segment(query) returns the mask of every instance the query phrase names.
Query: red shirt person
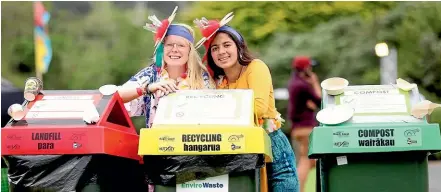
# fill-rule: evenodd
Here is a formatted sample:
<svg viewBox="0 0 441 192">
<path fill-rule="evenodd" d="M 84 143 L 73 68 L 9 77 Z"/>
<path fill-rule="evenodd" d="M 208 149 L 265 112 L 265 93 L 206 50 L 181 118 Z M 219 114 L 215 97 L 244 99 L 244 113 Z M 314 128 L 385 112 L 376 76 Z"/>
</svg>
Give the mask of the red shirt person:
<svg viewBox="0 0 441 192">
<path fill-rule="evenodd" d="M 289 92 L 289 97 L 288 116 L 291 121 L 293 129 L 297 127 L 312 127 L 317 126 L 317 121 L 315 120 L 315 116 L 314 112 L 317 107 L 321 105 L 321 89 L 316 75 L 312 71 L 312 61 L 308 57 L 300 56 L 294 58 L 293 63 L 293 67 L 296 72 L 292 77 L 289 82 L 288 88 Z"/>
<path fill-rule="evenodd" d="M 321 90 L 317 76 L 312 70 L 312 61 L 309 57 L 303 56 L 298 56 L 293 59 L 292 66 L 295 72 L 288 84 L 289 97 L 288 112 L 288 117 L 292 125 L 291 136 L 292 144 L 296 144 L 299 156 L 298 170 L 301 192 L 303 192 L 307 176 L 310 170 L 314 167 L 315 163 L 313 160 L 309 160 L 307 156 L 308 152 L 309 139 L 309 135 L 314 127 L 317 126 L 317 122 L 315 118 L 315 111 L 321 104 Z"/>
</svg>

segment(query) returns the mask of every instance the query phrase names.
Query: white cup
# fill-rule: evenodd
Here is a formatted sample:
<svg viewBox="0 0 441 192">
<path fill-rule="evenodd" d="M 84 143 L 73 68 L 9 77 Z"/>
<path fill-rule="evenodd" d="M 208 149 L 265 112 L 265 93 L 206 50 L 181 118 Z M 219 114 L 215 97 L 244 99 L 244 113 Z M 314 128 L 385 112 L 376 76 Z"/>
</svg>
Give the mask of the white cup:
<svg viewBox="0 0 441 192">
<path fill-rule="evenodd" d="M 321 87 L 326 90 L 326 93 L 333 96 L 338 95 L 343 93 L 345 88 L 348 87 L 349 83 L 346 79 L 338 77 L 331 77 L 333 78 L 329 78 L 321 82 Z"/>
</svg>

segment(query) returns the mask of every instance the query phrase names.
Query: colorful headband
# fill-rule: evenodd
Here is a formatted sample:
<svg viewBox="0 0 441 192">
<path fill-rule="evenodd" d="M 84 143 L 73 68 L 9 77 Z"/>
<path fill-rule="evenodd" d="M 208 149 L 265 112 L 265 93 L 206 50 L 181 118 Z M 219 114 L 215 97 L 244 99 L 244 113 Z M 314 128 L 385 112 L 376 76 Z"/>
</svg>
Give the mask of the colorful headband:
<svg viewBox="0 0 441 192">
<path fill-rule="evenodd" d="M 240 42 L 244 43 L 244 39 L 243 38 L 240 34 L 240 33 L 235 30 L 235 29 L 230 26 L 226 25 L 222 26 L 221 28 L 219 28 L 218 32 L 229 32 L 235 36 Z"/>
<path fill-rule="evenodd" d="M 179 36 L 184 38 L 191 42 L 192 43 L 194 43 L 194 38 L 190 31 L 186 28 L 185 27 L 180 25 L 177 25 L 171 24 L 166 34 L 166 36 L 173 35 Z"/>
<path fill-rule="evenodd" d="M 234 16 L 232 11 L 226 15 L 224 17 L 220 22 L 217 20 L 208 20 L 204 17 L 201 18 L 201 20 L 197 19 L 194 20 L 194 22 L 201 32 L 203 37 L 200 41 L 196 43 L 195 48 L 199 48 L 203 44 L 205 48 L 205 53 L 203 59 L 202 57 L 202 62 L 205 62 L 207 59 L 209 47 L 213 39 L 212 37 L 224 26 L 229 22 L 231 21 Z M 214 73 L 207 63 L 207 68 L 212 77 Z"/>
</svg>

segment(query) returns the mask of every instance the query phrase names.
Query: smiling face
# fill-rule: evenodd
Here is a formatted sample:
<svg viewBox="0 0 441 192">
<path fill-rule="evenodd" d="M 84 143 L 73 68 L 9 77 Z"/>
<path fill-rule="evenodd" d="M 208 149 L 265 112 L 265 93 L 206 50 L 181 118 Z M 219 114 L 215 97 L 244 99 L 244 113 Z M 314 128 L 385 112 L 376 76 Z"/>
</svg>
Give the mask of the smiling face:
<svg viewBox="0 0 441 192">
<path fill-rule="evenodd" d="M 180 66 L 185 64 L 188 62 L 190 50 L 190 46 L 188 40 L 182 37 L 174 35 L 170 35 L 165 38 L 164 43 L 164 59 L 165 63 L 169 66 Z"/>
<path fill-rule="evenodd" d="M 217 66 L 223 69 L 231 68 L 237 64 L 239 64 L 238 61 L 238 49 L 232 38 L 228 35 L 228 34 L 220 32 L 222 33 L 217 34 L 215 38 L 213 40 L 210 47 L 211 57 L 212 55 L 213 60 Z"/>
</svg>

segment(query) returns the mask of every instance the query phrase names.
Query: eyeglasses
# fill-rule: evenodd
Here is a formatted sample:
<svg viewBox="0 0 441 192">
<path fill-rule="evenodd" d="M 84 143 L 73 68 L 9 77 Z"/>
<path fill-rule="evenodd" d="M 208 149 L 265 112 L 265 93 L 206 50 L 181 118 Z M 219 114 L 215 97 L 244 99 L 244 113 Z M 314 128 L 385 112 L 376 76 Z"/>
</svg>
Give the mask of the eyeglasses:
<svg viewBox="0 0 441 192">
<path fill-rule="evenodd" d="M 175 46 L 176 44 L 176 48 L 179 50 L 184 50 L 190 46 L 180 43 L 164 43 L 164 49 L 168 50 L 172 50 Z"/>
</svg>

